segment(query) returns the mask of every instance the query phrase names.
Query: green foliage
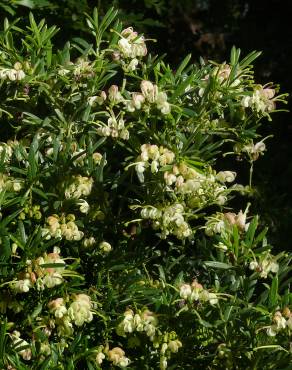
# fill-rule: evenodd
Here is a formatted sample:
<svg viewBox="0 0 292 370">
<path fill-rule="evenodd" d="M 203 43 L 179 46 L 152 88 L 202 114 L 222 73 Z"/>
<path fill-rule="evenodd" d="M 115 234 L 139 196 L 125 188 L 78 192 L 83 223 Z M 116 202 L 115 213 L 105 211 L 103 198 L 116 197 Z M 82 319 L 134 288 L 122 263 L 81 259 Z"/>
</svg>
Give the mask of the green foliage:
<svg viewBox="0 0 292 370">
<path fill-rule="evenodd" d="M 124 29 L 111 8 L 102 18 L 95 9 L 92 16 L 87 15 L 87 39 L 75 37 L 58 50 L 53 39 L 59 30 L 57 26 L 47 26 L 44 20 L 38 21 L 30 14 L 27 27 L 21 28 L 18 21 L 5 21 L 0 37 L 0 110 L 1 120 L 0 169 L 0 234 L 1 322 L 0 341 L 1 367 L 8 369 L 92 369 L 123 367 L 131 369 L 176 368 L 222 369 L 261 368 L 270 369 L 285 368 L 291 359 L 290 336 L 292 328 L 290 281 L 290 257 L 287 252 L 273 256 L 266 237 L 267 231 L 257 217 L 248 216 L 248 210 L 232 212 L 230 201 L 238 195 L 244 197 L 252 191 L 252 178 L 248 185 L 233 184 L 237 173 L 222 169 L 222 158 L 228 154 L 253 164 L 265 150 L 264 140 L 259 133 L 262 118 L 269 118 L 279 102 L 285 102 L 285 97 L 270 85 L 262 86 L 255 83 L 251 64 L 260 54 L 254 51 L 241 61 L 239 49 L 232 48 L 229 64 L 206 63 L 190 64 L 190 56 L 186 57 L 174 73 L 161 57 L 148 54 L 145 39 L 130 28 Z"/>
</svg>

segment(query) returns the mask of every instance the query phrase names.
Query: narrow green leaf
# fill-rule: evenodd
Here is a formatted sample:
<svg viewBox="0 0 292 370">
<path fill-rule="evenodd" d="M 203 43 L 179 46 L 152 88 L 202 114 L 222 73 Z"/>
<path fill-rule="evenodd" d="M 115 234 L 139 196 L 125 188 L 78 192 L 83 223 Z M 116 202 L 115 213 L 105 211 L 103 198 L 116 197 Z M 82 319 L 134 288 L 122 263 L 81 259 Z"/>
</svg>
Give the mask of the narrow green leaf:
<svg viewBox="0 0 292 370">
<path fill-rule="evenodd" d="M 245 57 L 240 63 L 241 70 L 247 67 L 249 65 L 263 53 L 261 52 L 253 51 Z"/>
<path fill-rule="evenodd" d="M 4 360 L 3 354 L 4 356 L 5 340 L 6 330 L 7 320 L 8 319 L 4 318 L 0 325 L 0 365 L 3 366 L 3 358 Z"/>
<path fill-rule="evenodd" d="M 258 224 L 258 216 L 255 216 L 250 223 L 250 224 L 246 233 L 245 242 L 246 246 L 249 248 L 251 248 L 253 244 L 254 240 L 255 231 L 256 231 Z"/>
<path fill-rule="evenodd" d="M 181 76 L 181 74 L 188 64 L 190 60 L 192 55 L 190 54 L 188 54 L 181 63 L 178 68 L 175 74 L 176 79 L 177 78 Z"/>
<path fill-rule="evenodd" d="M 235 267 L 226 263 L 215 261 L 204 261 L 204 263 L 206 266 L 220 269 L 231 269 Z"/>
<path fill-rule="evenodd" d="M 3 227 L 7 226 L 10 222 L 16 218 L 22 211 L 24 209 L 20 209 L 16 211 L 11 214 L 1 221 L 0 226 Z"/>
<path fill-rule="evenodd" d="M 193 80 L 195 76 L 196 75 L 192 74 L 191 75 L 178 85 L 178 86 L 175 91 L 172 95 L 171 98 L 172 103 L 176 98 L 185 93 L 185 89 L 186 89 L 188 85 L 190 85 Z"/>
<path fill-rule="evenodd" d="M 41 368 L 40 366 L 39 370 L 50 370 L 51 366 L 50 361 L 51 361 L 51 357 L 53 356 L 50 356 L 46 358 L 42 363 Z"/>
<path fill-rule="evenodd" d="M 270 286 L 269 299 L 269 303 L 271 307 L 273 307 L 277 304 L 278 286 L 278 276 L 275 276 L 272 281 L 271 288 Z"/>
</svg>

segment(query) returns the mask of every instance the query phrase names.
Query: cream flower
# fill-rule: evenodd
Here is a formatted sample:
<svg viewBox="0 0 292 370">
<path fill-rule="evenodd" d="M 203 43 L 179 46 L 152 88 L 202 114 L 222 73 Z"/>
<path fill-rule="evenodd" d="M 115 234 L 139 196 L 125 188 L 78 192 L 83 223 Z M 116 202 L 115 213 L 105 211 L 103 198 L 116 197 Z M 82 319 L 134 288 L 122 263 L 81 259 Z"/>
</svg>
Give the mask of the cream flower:
<svg viewBox="0 0 292 370">
<path fill-rule="evenodd" d="M 187 299 L 191 296 L 192 292 L 192 288 L 191 287 L 189 284 L 182 284 L 180 288 L 180 297 L 183 299 Z"/>
<path fill-rule="evenodd" d="M 175 339 L 177 340 L 173 340 L 168 343 L 168 348 L 172 351 L 170 352 L 177 353 L 179 349 L 180 348 L 182 347 L 182 343 L 179 340 Z"/>
<path fill-rule="evenodd" d="M 56 318 L 61 318 L 65 316 L 67 312 L 67 310 L 63 298 L 58 298 L 54 300 L 49 302 L 48 305 L 49 310 L 53 313 Z"/>
<path fill-rule="evenodd" d="M 86 322 L 90 322 L 93 320 L 93 316 L 91 311 L 92 307 L 92 303 L 90 297 L 85 294 L 78 294 L 74 296 L 74 300 L 71 304 L 68 310 L 68 315 L 72 321 L 74 321 L 75 325 L 77 326 L 81 326 Z"/>
<path fill-rule="evenodd" d="M 104 353 L 100 352 L 96 355 L 96 361 L 98 365 L 101 365 L 103 361 L 105 358 L 105 357 Z"/>
<path fill-rule="evenodd" d="M 224 183 L 225 182 L 233 182 L 235 180 L 236 174 L 235 172 L 229 171 L 219 171 L 216 176 L 217 180 Z"/>
<path fill-rule="evenodd" d="M 113 364 L 114 365 L 122 367 L 125 367 L 129 365 L 130 361 L 126 356 L 125 358 L 125 353 L 122 349 L 118 347 L 114 347 L 113 349 L 108 351 L 108 358 Z"/>
</svg>

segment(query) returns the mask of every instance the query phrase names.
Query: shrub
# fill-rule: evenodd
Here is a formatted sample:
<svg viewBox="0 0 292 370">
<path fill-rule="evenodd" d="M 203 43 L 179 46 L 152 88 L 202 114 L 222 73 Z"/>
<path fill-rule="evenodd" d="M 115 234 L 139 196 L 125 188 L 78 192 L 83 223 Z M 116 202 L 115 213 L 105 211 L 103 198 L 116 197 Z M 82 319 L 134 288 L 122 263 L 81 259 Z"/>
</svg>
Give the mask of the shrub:
<svg viewBox="0 0 292 370">
<path fill-rule="evenodd" d="M 96 10 L 86 21 L 92 35 L 88 40 L 76 38 L 59 50 L 54 47 L 53 38 L 58 29 L 29 18 L 30 24 L 25 30 L 6 20 L 0 40 L 1 126 L 1 172 L 0 177 L 1 203 L 1 322 L 0 345 L 2 367 L 8 369 L 94 369 L 116 367 L 136 369 L 171 368 L 256 368 L 264 364 L 266 369 L 284 368 L 291 358 L 289 335 L 292 329 L 289 257 L 288 253 L 273 255 L 266 237 L 267 229 L 248 213 L 248 203 L 244 210 L 232 209 L 230 201 L 236 197 L 244 197 L 252 191 L 252 164 L 266 151 L 265 140 L 257 133 L 263 117 L 270 117 L 277 103 L 286 100 L 271 84 L 262 86 L 254 82 L 251 64 L 260 53 L 253 52 L 240 61 L 240 50 L 232 48 L 230 63 L 207 62 L 191 65 L 188 55 L 174 72 L 161 58 L 147 53 L 148 41 L 131 28 L 123 29 L 112 8 L 100 21 Z M 251 165 L 249 185 L 235 184 L 236 174 L 232 169 L 221 167 L 226 154 L 246 161 Z"/>
</svg>

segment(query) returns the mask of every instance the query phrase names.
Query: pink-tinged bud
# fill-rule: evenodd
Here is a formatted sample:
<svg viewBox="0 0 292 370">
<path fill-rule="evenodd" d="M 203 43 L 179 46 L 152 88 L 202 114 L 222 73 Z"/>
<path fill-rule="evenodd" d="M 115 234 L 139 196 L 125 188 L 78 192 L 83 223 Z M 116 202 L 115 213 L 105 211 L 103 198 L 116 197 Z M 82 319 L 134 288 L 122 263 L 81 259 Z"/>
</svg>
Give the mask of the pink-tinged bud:
<svg viewBox="0 0 292 370">
<path fill-rule="evenodd" d="M 33 273 L 30 273 L 30 279 L 33 284 L 35 283 L 37 279 L 36 280 L 36 276 L 35 273 L 31 272 Z"/>
<path fill-rule="evenodd" d="M 191 285 L 193 289 L 199 290 L 197 291 L 203 290 L 203 288 L 202 284 L 198 283 L 197 280 L 194 280 Z"/>
<path fill-rule="evenodd" d="M 114 85 L 110 86 L 110 87 L 108 91 L 110 101 L 111 100 L 115 100 L 117 95 L 119 91 L 118 87 L 117 85 Z"/>
<path fill-rule="evenodd" d="M 108 91 L 108 97 L 110 101 L 114 103 L 118 103 L 123 99 L 121 93 L 120 95 L 119 89 L 117 85 L 111 85 Z"/>
<path fill-rule="evenodd" d="M 105 101 L 107 99 L 107 95 L 106 95 L 105 91 L 101 91 L 100 97 Z"/>
<path fill-rule="evenodd" d="M 53 300 L 48 303 L 48 308 L 51 309 L 55 309 L 63 305 L 64 305 L 64 299 L 62 298 L 58 298 L 54 300 Z"/>
<path fill-rule="evenodd" d="M 230 225 L 234 225 L 236 222 L 235 217 L 236 219 L 236 214 L 234 213 L 229 212 L 224 214 L 224 218 L 227 220 Z"/>
<path fill-rule="evenodd" d="M 134 30 L 133 32 L 133 27 L 129 27 L 125 29 L 124 29 L 121 33 L 122 36 L 127 38 L 128 37 L 133 34 Z"/>
<path fill-rule="evenodd" d="M 145 99 L 143 95 L 139 93 L 133 93 L 133 97 L 132 98 L 134 107 L 137 109 L 141 109 L 142 105 L 145 101 Z"/>
<path fill-rule="evenodd" d="M 236 215 L 235 219 L 236 221 L 236 225 L 237 225 L 239 229 L 244 230 L 245 230 L 246 220 L 246 214 L 241 211 Z"/>
</svg>

